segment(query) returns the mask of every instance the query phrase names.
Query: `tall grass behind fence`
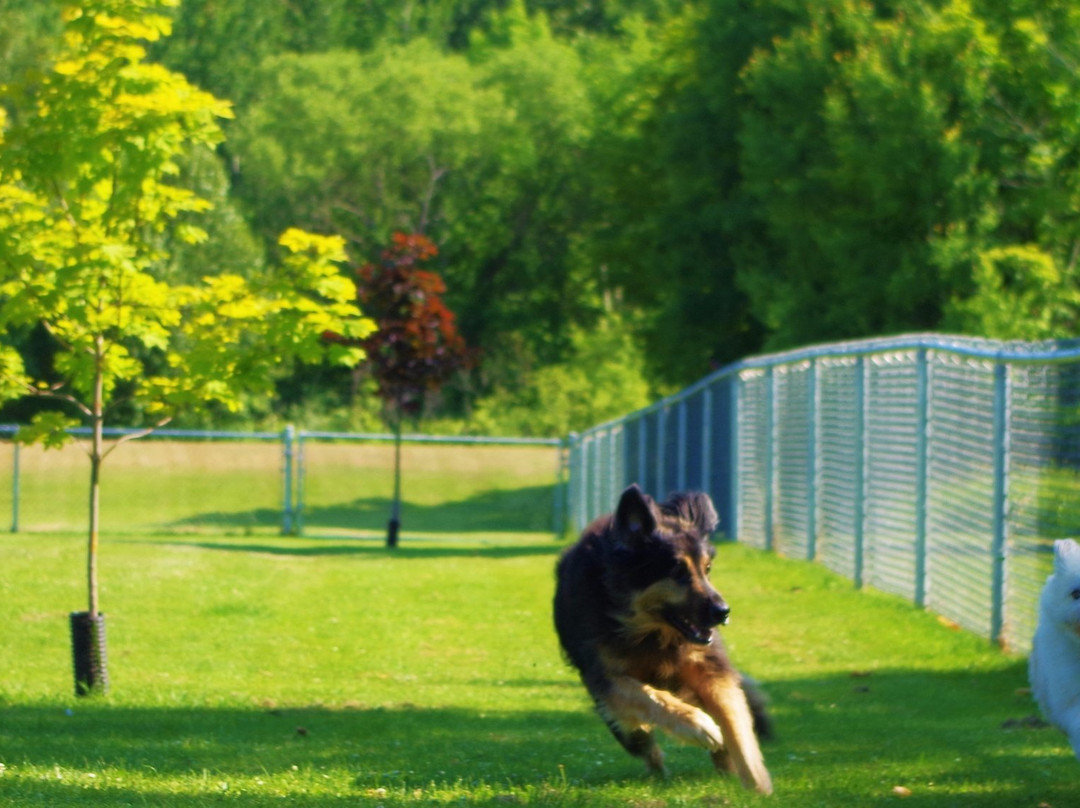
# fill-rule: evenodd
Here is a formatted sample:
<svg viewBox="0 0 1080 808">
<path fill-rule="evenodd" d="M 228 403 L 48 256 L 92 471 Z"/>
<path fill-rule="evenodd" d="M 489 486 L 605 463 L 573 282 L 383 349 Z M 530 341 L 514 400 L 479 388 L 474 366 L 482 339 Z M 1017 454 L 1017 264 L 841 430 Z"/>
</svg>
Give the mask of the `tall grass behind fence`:
<svg viewBox="0 0 1080 808">
<path fill-rule="evenodd" d="M 495 541 L 501 533 L 557 533 L 565 520 L 565 473 L 562 446 L 560 440 L 471 437 L 414 436 L 403 442 L 401 453 L 402 493 L 402 525 L 407 534 L 487 533 Z M 357 536 L 385 535 L 393 494 L 394 445 L 390 436 L 323 432 L 303 432 L 298 435 L 297 450 L 300 463 L 298 525 L 306 534 Z M 516 514 L 512 522 L 504 518 L 507 511 Z"/>
<path fill-rule="evenodd" d="M 105 461 L 102 474 L 102 529 L 108 533 L 158 532 L 299 533 L 361 537 L 384 534 L 390 511 L 394 464 L 392 436 L 309 432 L 290 428 L 277 432 L 218 432 L 161 430 L 118 447 Z M 402 453 L 403 535 L 473 533 L 539 532 L 549 534 L 565 521 L 563 454 L 560 441 L 404 436 Z M 88 525 L 89 482 L 88 437 L 77 430 L 77 441 L 59 450 L 17 446 L 10 440 L 0 441 L 0 528 L 21 531 L 80 532 Z M 510 500 L 517 518 L 510 524 L 498 516 Z M 10 438 L 17 428 L 3 425 L 0 434 Z M 125 434 L 125 430 L 108 430 L 109 438 Z"/>
<path fill-rule="evenodd" d="M 1026 651 L 1035 625 L 1037 594 L 1051 566 L 1051 541 L 1080 533 L 1080 343 L 1004 343 L 928 334 L 813 347 L 738 363 L 649 408 L 574 436 L 571 443 L 571 516 L 576 529 L 613 506 L 620 490 L 634 480 L 658 496 L 683 487 L 709 490 L 720 509 L 721 529 L 731 538 L 792 557 L 818 561 L 856 582 L 901 595 L 1013 650 Z"/>
<path fill-rule="evenodd" d="M 287 467 L 284 433 L 189 433 L 165 429 L 152 437 L 129 441 L 110 454 L 103 463 L 101 499 L 102 530 L 113 533 L 223 530 L 233 532 L 278 531 L 286 522 L 286 489 L 291 469 Z M 81 436 L 61 449 L 20 446 L 7 439 L 0 444 L 0 526 L 16 531 L 84 532 L 88 524 L 90 470 L 86 437 Z M 7 436 L 14 434 L 15 427 L 4 427 Z M 108 430 L 112 438 L 124 431 Z"/>
</svg>

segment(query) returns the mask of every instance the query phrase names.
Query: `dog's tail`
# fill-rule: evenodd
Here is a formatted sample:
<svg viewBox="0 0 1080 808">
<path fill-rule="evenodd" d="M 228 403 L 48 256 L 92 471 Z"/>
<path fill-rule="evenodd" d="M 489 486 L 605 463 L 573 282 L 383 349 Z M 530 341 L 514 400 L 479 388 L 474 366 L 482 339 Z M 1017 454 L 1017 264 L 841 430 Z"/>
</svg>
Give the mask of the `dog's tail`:
<svg viewBox="0 0 1080 808">
<path fill-rule="evenodd" d="M 753 724 L 755 733 L 759 740 L 771 740 L 775 737 L 773 723 L 767 709 L 769 699 L 757 681 L 747 675 L 742 675 L 742 687 L 753 717 Z"/>
</svg>

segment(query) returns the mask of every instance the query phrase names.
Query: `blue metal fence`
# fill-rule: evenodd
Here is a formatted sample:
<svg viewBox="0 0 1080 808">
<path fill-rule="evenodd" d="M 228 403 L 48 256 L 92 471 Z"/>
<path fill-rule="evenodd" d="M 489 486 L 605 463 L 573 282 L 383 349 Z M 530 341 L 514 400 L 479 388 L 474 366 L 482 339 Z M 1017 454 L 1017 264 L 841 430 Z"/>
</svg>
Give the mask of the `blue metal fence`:
<svg viewBox="0 0 1080 808">
<path fill-rule="evenodd" d="M 1052 540 L 1080 533 L 1080 342 L 1010 343 L 936 335 L 912 335 L 814 347 L 737 362 L 651 407 L 572 436 L 570 510 L 574 530 L 612 508 L 622 487 L 634 481 L 658 496 L 683 488 L 708 490 L 719 508 L 722 532 L 734 539 L 791 557 L 817 561 L 856 582 L 897 594 L 1015 650 L 1027 650 L 1035 624 L 1037 594 L 1049 569 Z"/>
<path fill-rule="evenodd" d="M 140 436 L 108 459 L 102 495 L 107 513 L 123 512 L 121 520 L 107 520 L 110 530 L 135 531 L 236 530 L 278 530 L 285 534 L 327 531 L 344 535 L 385 528 L 386 512 L 370 513 L 389 494 L 391 477 L 385 473 L 385 453 L 395 436 L 382 433 L 350 433 L 301 430 L 290 426 L 280 431 L 262 432 L 159 429 L 147 435 L 143 430 L 106 428 L 107 439 Z M 426 467 L 438 458 L 443 465 L 440 486 L 446 487 L 448 477 L 454 480 L 453 493 L 478 499 L 481 510 L 492 490 L 480 490 L 494 474 L 501 477 L 497 486 L 504 493 L 531 486 L 537 490 L 529 499 L 530 512 L 502 530 L 561 531 L 565 521 L 565 454 L 559 439 L 408 435 L 401 436 L 406 447 L 427 447 L 420 459 Z M 33 530 L 68 531 L 83 529 L 86 519 L 89 468 L 83 447 L 74 445 L 61 450 L 27 449 L 12 440 L 19 427 L 0 424 L 0 519 L 10 514 L 10 531 Z M 405 469 L 407 485 L 428 480 L 433 469 L 415 466 Z M 477 449 L 464 454 L 439 449 L 453 444 Z M 91 435 L 89 429 L 77 428 L 70 431 L 83 442 Z M 231 477 L 230 485 L 221 485 L 222 474 Z"/>
</svg>

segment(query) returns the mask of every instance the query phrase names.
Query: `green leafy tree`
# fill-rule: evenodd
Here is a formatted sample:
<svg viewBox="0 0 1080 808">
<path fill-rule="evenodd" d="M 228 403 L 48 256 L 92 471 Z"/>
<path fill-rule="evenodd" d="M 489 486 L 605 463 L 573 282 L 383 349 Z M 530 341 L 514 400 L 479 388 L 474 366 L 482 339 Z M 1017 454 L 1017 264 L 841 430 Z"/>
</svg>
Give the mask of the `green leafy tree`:
<svg viewBox="0 0 1080 808">
<path fill-rule="evenodd" d="M 29 69 L 39 69 L 48 63 L 50 51 L 56 41 L 60 23 L 58 8 L 53 3 L 44 3 L 39 0 L 0 0 L 0 84 L 7 82 Z"/>
<path fill-rule="evenodd" d="M 737 279 L 770 332 L 767 344 L 773 347 L 916 328 L 936 328 L 949 285 L 948 268 L 935 264 L 935 233 L 975 237 L 985 202 L 986 178 L 977 171 L 978 152 L 962 133 L 985 98 L 992 47 L 975 19 L 954 6 L 935 12 L 907 3 L 912 15 L 885 13 L 870 4 L 841 0 L 809 8 L 806 20 L 756 54 L 741 74 L 749 101 L 740 120 L 742 194 L 755 208 L 768 248 L 755 251 L 747 239 Z"/>
<path fill-rule="evenodd" d="M 478 434 L 507 434 L 517 436 L 564 437 L 574 431 L 580 431 L 645 407 L 654 400 L 646 380 L 644 353 L 624 319 L 610 312 L 591 328 L 574 328 L 571 332 L 571 353 L 562 361 L 528 370 L 527 385 L 512 389 L 500 389 L 480 400 L 470 419 L 470 427 Z"/>
<path fill-rule="evenodd" d="M 686 4 L 683 13 L 659 25 L 634 27 L 622 42 L 598 44 L 589 82 L 597 101 L 590 165 L 594 167 L 598 199 L 589 248 L 598 264 L 608 268 L 608 287 L 618 291 L 627 308 L 639 313 L 637 327 L 645 353 L 649 377 L 654 387 L 671 389 L 760 348 L 763 330 L 735 279 L 740 259 L 736 247 L 754 226 L 752 211 L 738 193 L 741 181 L 737 137 L 742 102 L 738 75 L 750 53 L 784 29 L 785 13 L 769 3 L 759 3 L 750 8 L 722 1 L 706 5 Z"/>
<path fill-rule="evenodd" d="M 425 234 L 439 247 L 438 263 L 450 289 L 446 298 L 468 343 L 483 351 L 484 362 L 474 375 L 479 389 L 513 382 L 524 361 L 544 364 L 557 361 L 570 350 L 570 327 L 596 318 L 601 307 L 601 273 L 584 253 L 586 222 L 592 217 L 587 152 L 593 113 L 576 50 L 552 37 L 545 23 L 514 7 L 465 55 L 444 52 L 428 41 L 382 45 L 366 55 L 348 52 L 277 56 L 264 62 L 258 78 L 264 89 L 230 140 L 241 167 L 237 185 L 265 238 L 294 218 L 305 227 L 343 233 L 356 255 L 372 255 L 398 231 Z"/>
<path fill-rule="evenodd" d="M 550 365 L 571 354 L 571 328 L 596 321 L 602 307 L 603 273 L 584 250 L 594 212 L 589 148 L 594 124 L 594 106 L 585 80 L 583 58 L 576 48 L 554 36 L 544 16 L 529 16 L 523 2 L 512 2 L 492 20 L 487 37 L 476 37 L 469 54 L 479 86 L 497 93 L 510 119 L 493 130 L 488 152 L 496 160 L 481 171 L 452 178 L 443 201 L 444 224 L 434 233 L 447 260 L 446 273 L 467 340 L 484 349 L 486 373 L 499 365 L 509 370 L 498 381 L 516 386 L 512 371 L 524 361 Z"/>
<path fill-rule="evenodd" d="M 238 408 L 243 390 L 269 388 L 278 365 L 294 357 L 315 361 L 324 356 L 320 333 L 328 329 L 359 336 L 365 327 L 354 302 L 354 286 L 335 266 L 345 258 L 343 240 L 288 230 L 279 241 L 285 254 L 278 270 L 250 280 L 235 274 L 210 275 L 195 283 L 170 283 L 163 237 L 170 229 L 175 237 L 198 243 L 206 234 L 194 223 L 177 224 L 177 218 L 206 210 L 209 203 L 174 183 L 181 157 L 190 147 L 220 142 L 219 120 L 231 115 L 229 105 L 191 86 L 183 77 L 146 61 L 144 44 L 168 33 L 170 20 L 160 12 L 170 0 L 85 0 L 64 6 L 65 34 L 53 69 L 42 77 L 4 88 L 5 95 L 17 111 L 12 124 L 0 127 L 0 393 L 5 398 L 28 395 L 59 399 L 68 409 L 41 413 L 20 437 L 54 447 L 68 440 L 73 413 L 91 427 L 89 529 L 87 574 L 89 616 L 99 615 L 98 579 L 99 497 L 102 461 L 118 443 L 107 446 L 102 431 L 112 408 L 129 399 L 139 402 L 148 418 L 147 431 L 166 422 L 177 409 L 215 402 Z M 12 338 L 30 326 L 45 329 L 55 351 L 52 368 L 35 368 L 25 361 Z M 359 349 L 335 345 L 336 360 L 356 363 Z"/>
<path fill-rule="evenodd" d="M 252 211 L 260 233 L 269 239 L 296 216 L 304 226 L 343 233 L 362 253 L 388 243 L 394 231 L 432 233 L 443 216 L 441 207 L 446 181 L 460 173 L 475 173 L 485 165 L 494 172 L 493 159 L 483 153 L 497 121 L 506 119 L 498 92 L 479 88 L 464 57 L 445 54 L 426 41 L 387 47 L 365 55 L 341 50 L 317 54 L 275 56 L 265 61 L 259 72 L 260 100 L 250 106 L 229 141 L 239 161 L 238 191 Z"/>
</svg>

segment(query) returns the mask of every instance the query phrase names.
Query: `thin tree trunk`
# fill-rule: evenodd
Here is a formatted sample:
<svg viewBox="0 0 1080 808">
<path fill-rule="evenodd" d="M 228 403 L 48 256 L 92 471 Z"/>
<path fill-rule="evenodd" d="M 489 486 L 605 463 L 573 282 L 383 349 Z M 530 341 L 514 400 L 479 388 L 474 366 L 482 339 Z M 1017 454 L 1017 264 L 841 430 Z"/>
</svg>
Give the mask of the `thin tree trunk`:
<svg viewBox="0 0 1080 808">
<path fill-rule="evenodd" d="M 401 473 L 401 417 L 400 408 L 395 423 L 395 458 L 393 495 L 391 516 L 388 528 L 387 547 L 396 547 L 398 542 L 398 533 L 400 526 Z"/>
<path fill-rule="evenodd" d="M 87 569 L 89 604 L 89 613 L 92 619 L 99 614 L 98 582 L 97 570 L 100 514 L 100 473 L 103 456 L 103 426 L 104 414 L 103 375 L 101 367 L 103 359 L 103 340 L 99 337 L 97 345 L 97 364 L 91 417 L 92 421 L 92 440 L 90 456 L 91 469 L 89 509 L 89 531 Z"/>
</svg>

